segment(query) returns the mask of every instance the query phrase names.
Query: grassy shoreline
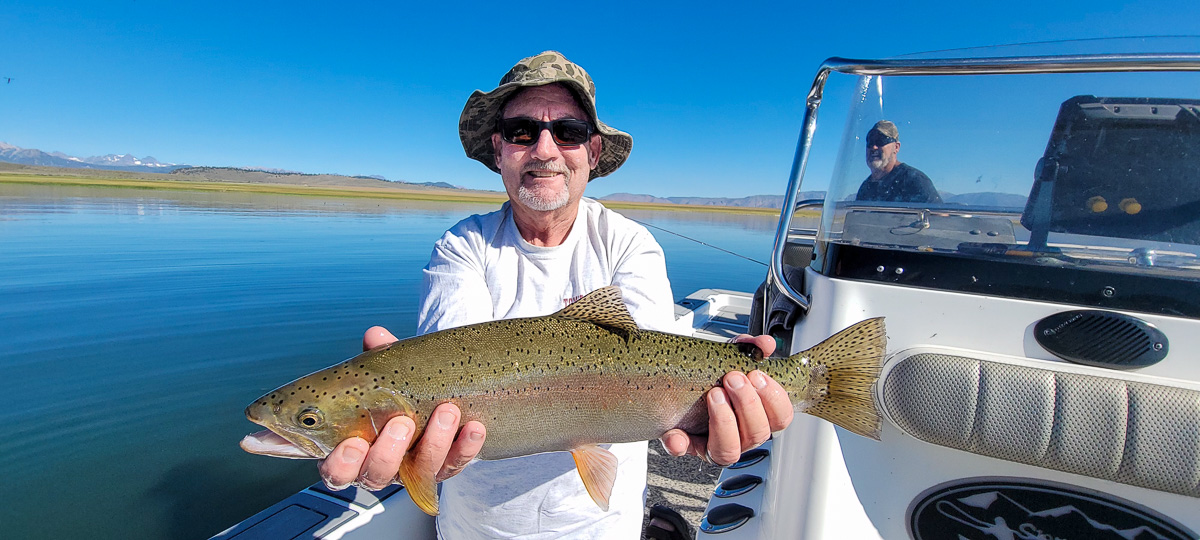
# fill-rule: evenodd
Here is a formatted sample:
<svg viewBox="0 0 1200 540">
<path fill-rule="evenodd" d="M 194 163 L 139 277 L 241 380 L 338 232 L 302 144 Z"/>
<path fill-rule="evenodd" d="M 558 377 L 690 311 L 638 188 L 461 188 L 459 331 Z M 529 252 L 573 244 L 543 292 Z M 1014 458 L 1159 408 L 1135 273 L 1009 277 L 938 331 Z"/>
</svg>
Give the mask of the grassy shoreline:
<svg viewBox="0 0 1200 540">
<path fill-rule="evenodd" d="M 253 193 L 315 197 L 412 200 L 421 201 L 475 203 L 500 203 L 507 199 L 505 193 L 434 188 L 421 189 L 400 187 L 381 189 L 346 186 L 313 186 L 289 184 L 164 180 L 151 179 L 63 175 L 39 173 L 6 172 L 0 172 L 0 183 L 177 191 L 224 192 Z M 604 205 L 611 208 L 626 209 L 755 214 L 778 216 L 780 210 L 772 208 L 759 208 L 670 204 L 611 201 L 602 201 Z"/>
</svg>

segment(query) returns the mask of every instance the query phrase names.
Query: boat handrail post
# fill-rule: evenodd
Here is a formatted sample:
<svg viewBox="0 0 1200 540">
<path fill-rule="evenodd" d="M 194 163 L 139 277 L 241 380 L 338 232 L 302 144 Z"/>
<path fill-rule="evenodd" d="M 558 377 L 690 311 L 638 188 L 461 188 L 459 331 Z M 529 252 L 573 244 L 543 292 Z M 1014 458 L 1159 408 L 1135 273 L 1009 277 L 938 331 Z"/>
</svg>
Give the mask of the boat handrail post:
<svg viewBox="0 0 1200 540">
<path fill-rule="evenodd" d="M 807 97 L 804 120 L 790 174 L 789 182 L 782 208 L 769 266 L 767 280 L 768 286 L 764 292 L 762 315 L 764 332 L 767 327 L 767 321 L 770 311 L 766 306 L 771 305 L 766 299 L 772 286 L 805 312 L 809 309 L 809 298 L 794 289 L 783 276 L 782 265 L 790 224 L 803 175 L 808 159 L 816 126 L 817 114 L 822 98 L 825 84 L 833 68 L 826 62 L 819 69 Z"/>
</svg>

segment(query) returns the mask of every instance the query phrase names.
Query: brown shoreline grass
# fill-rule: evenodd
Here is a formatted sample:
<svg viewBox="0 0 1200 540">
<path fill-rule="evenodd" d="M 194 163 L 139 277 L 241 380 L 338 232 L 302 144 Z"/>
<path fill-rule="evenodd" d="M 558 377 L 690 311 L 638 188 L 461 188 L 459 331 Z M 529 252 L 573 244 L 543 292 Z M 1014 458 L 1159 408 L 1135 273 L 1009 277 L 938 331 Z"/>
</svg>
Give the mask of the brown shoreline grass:
<svg viewBox="0 0 1200 540">
<path fill-rule="evenodd" d="M 434 188 L 411 189 L 402 187 L 381 189 L 348 186 L 311 186 L 292 184 L 250 183 L 201 181 L 183 181 L 62 175 L 39 173 L 10 172 L 0 172 L 0 183 L 93 187 L 175 191 L 232 192 L 321 197 L 410 200 L 423 201 L 471 203 L 500 203 L 508 199 L 503 192 L 457 190 Z M 615 201 L 600 201 L 609 208 L 624 209 L 676 211 L 694 211 L 747 214 L 778 215 L 779 209 L 738 207 L 648 203 Z"/>
</svg>

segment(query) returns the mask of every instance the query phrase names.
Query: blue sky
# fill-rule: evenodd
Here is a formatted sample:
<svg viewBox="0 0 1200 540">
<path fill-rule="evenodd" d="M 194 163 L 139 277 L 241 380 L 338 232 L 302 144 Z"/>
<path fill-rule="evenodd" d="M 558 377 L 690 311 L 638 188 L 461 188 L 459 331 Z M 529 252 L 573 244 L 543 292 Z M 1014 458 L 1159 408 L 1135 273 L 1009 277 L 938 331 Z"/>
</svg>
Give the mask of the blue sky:
<svg viewBox="0 0 1200 540">
<path fill-rule="evenodd" d="M 737 196 L 780 193 L 786 183 L 800 127 L 805 94 L 821 61 L 831 56 L 875 58 L 925 51 L 1045 40 L 1200 33 L 1199 2 L 1056 2 L 976 4 L 972 2 L 786 3 L 659 3 L 651 5 L 608 3 L 415 3 L 207 2 L 196 6 L 169 2 L 0 2 L 0 76 L 14 79 L 0 86 L 0 142 L 81 156 L 123 153 L 197 165 L 271 167 L 305 172 L 374 175 L 414 182 L 441 181 L 472 188 L 499 189 L 499 177 L 464 156 L 457 135 L 457 119 L 467 96 L 476 88 L 490 89 L 518 58 L 555 48 L 586 68 L 597 82 L 600 118 L 634 136 L 634 153 L 621 171 L 592 183 L 588 195 L 628 192 L 670 196 Z"/>
</svg>

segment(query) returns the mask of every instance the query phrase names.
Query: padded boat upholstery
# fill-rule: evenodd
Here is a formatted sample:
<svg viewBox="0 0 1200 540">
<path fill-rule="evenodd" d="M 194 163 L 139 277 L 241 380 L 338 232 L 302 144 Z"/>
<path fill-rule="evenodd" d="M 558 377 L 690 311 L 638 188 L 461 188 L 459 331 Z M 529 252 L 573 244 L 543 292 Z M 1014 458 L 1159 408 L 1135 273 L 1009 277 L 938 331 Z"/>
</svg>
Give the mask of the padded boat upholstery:
<svg viewBox="0 0 1200 540">
<path fill-rule="evenodd" d="M 1200 391 L 1096 376 L 1076 374 L 943 354 L 919 353 L 906 358 L 892 368 L 883 384 L 883 401 L 890 419 L 906 432 L 923 441 L 968 452 L 1193 497 L 1200 497 Z"/>
</svg>

